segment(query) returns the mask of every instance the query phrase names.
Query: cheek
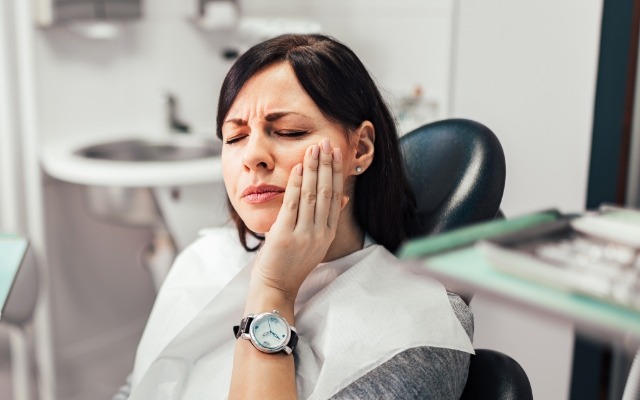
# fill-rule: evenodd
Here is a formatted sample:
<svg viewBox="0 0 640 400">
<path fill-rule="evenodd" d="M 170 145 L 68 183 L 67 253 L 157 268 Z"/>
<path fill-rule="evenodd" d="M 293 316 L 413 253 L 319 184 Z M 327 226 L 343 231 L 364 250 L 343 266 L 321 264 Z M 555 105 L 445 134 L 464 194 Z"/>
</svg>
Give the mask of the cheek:
<svg viewBox="0 0 640 400">
<path fill-rule="evenodd" d="M 234 157 L 230 155 L 223 152 L 221 157 L 221 161 L 222 173 L 223 179 L 227 193 L 232 197 L 235 192 L 235 187 L 234 183 L 238 181 L 239 169 L 242 166 L 235 165 L 234 161 Z"/>
<path fill-rule="evenodd" d="M 309 146 L 300 146 L 300 148 L 286 148 L 279 152 L 278 157 L 278 161 L 279 167 L 288 173 L 292 170 L 294 166 L 300 163 L 304 164 L 304 158 L 306 150 Z"/>
</svg>

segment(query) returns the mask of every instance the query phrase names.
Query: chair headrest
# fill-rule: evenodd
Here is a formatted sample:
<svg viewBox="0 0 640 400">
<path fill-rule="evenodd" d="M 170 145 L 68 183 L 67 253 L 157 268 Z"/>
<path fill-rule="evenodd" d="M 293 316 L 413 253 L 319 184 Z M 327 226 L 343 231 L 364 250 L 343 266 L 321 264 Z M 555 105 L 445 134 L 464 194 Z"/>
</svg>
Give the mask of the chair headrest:
<svg viewBox="0 0 640 400">
<path fill-rule="evenodd" d="M 487 127 L 477 122 L 465 119 L 447 119 L 422 126 L 408 133 L 399 139 L 404 158 L 408 179 L 415 195 L 417 206 L 417 218 L 409 234 L 414 236 L 438 233 L 465 225 L 494 218 L 498 213 L 504 189 L 506 170 L 504 152 L 496 135 Z"/>
</svg>

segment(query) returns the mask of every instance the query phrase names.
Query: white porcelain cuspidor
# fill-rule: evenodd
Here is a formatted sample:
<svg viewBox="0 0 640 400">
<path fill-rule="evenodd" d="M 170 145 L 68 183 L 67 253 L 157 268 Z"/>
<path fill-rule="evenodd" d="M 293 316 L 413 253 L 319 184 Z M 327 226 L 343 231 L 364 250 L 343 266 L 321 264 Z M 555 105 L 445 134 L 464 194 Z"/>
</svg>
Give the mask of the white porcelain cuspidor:
<svg viewBox="0 0 640 400">
<path fill-rule="evenodd" d="M 41 161 L 44 169 L 51 176 L 64 181 L 86 185 L 131 187 L 162 187 L 222 181 L 219 155 L 222 144 L 215 138 L 206 138 L 194 135 L 129 133 L 129 134 L 110 135 L 101 138 L 57 140 L 45 145 L 41 153 Z"/>
</svg>

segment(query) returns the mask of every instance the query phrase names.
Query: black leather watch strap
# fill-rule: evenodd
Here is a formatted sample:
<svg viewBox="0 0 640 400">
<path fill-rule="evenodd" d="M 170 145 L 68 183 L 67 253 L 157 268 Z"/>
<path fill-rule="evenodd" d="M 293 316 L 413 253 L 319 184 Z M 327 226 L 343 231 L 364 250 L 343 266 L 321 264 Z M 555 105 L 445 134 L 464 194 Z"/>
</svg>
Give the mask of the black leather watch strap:
<svg viewBox="0 0 640 400">
<path fill-rule="evenodd" d="M 297 345 L 298 341 L 298 336 L 295 330 L 292 329 L 291 332 L 291 336 L 288 344 L 286 345 L 291 349 L 292 353 L 295 349 Z"/>
<path fill-rule="evenodd" d="M 244 333 L 248 334 L 249 332 L 249 328 L 255 316 L 254 315 L 250 315 L 242 319 L 240 325 L 237 325 L 233 327 L 234 334 L 237 340 Z"/>
</svg>

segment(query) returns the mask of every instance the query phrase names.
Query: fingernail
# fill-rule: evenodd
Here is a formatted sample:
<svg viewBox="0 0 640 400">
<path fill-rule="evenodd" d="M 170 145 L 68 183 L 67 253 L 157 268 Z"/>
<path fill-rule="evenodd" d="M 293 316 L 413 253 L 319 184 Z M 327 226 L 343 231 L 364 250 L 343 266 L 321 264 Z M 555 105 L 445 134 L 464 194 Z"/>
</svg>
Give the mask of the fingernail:
<svg viewBox="0 0 640 400">
<path fill-rule="evenodd" d="M 314 159 L 318 159 L 319 155 L 319 147 L 317 145 L 313 145 L 311 150 L 311 154 Z"/>
<path fill-rule="evenodd" d="M 298 175 L 302 175 L 302 173 L 303 167 L 302 169 L 302 164 L 297 164 L 295 167 L 295 171 Z"/>
<path fill-rule="evenodd" d="M 326 139 L 322 139 L 321 144 L 323 151 L 323 152 L 327 153 L 327 154 L 331 152 L 330 142 L 329 139 L 325 138 Z"/>
<path fill-rule="evenodd" d="M 342 205 L 341 204 L 341 209 L 344 209 L 348 203 L 350 199 L 348 196 L 343 196 Z"/>
<path fill-rule="evenodd" d="M 333 160 L 338 163 L 342 161 L 342 157 L 340 148 L 336 148 L 334 149 L 333 150 Z"/>
</svg>

